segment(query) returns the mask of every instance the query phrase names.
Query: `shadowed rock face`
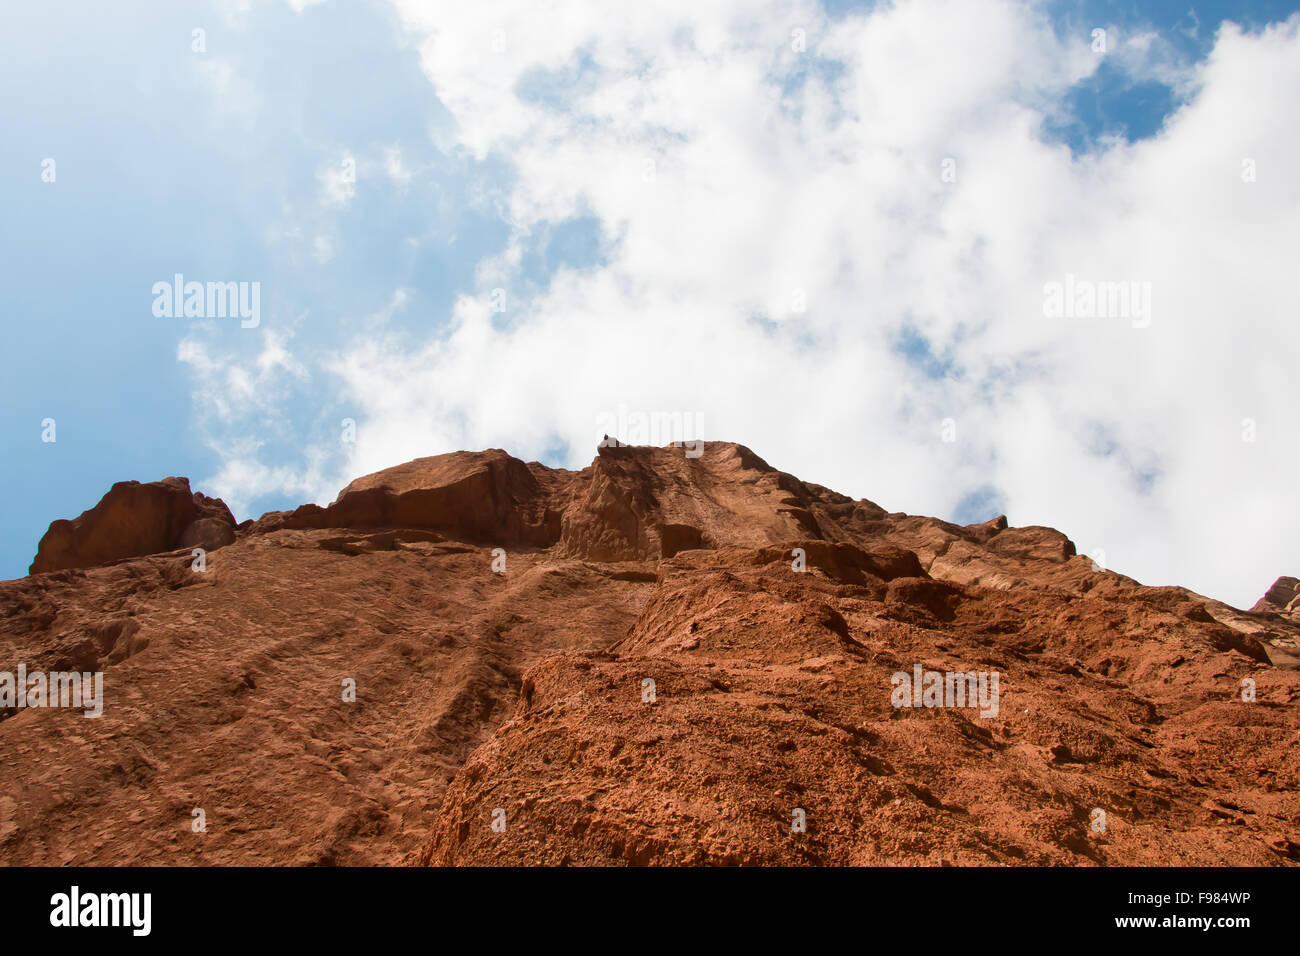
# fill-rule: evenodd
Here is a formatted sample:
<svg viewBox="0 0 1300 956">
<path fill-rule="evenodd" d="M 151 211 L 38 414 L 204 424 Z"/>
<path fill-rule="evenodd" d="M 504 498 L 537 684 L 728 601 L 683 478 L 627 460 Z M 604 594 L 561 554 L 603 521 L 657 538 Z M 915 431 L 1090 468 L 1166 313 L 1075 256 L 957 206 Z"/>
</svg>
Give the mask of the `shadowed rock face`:
<svg viewBox="0 0 1300 956">
<path fill-rule="evenodd" d="M 1296 579 L 1283 577 L 1250 612 L 1177 588 L 1152 588 L 1094 565 L 1060 531 L 1010 527 L 1005 515 L 971 527 L 886 511 L 776 470 L 744 446 L 711 441 L 693 458 L 682 448 L 606 447 L 578 473 L 520 461 L 499 450 L 427 457 L 353 481 L 329 507 L 308 505 L 236 527 L 223 504 L 191 493 L 186 479 L 120 484 L 80 519 L 52 524 L 29 577 L 0 584 L 0 670 L 103 670 L 106 702 L 98 720 L 62 708 L 0 710 L 0 752 L 11 755 L 0 788 L 0 859 L 15 863 L 856 864 L 1294 864 L 1300 854 L 1300 762 L 1295 761 L 1300 625 L 1286 609 Z M 996 714 L 973 707 L 895 706 L 897 676 L 923 672 L 999 675 Z M 200 573 L 178 549 L 225 541 Z M 192 832 L 194 808 L 205 810 L 207 833 Z"/>
<path fill-rule="evenodd" d="M 234 518 L 223 501 L 192 492 L 187 478 L 171 477 L 148 483 L 129 481 L 116 483 L 97 505 L 75 519 L 54 521 L 43 538 L 30 568 L 32 574 L 99 565 L 117 560 L 163 552 L 182 547 L 204 547 L 212 550 L 234 541 Z"/>
<path fill-rule="evenodd" d="M 1281 612 L 1300 616 L 1300 579 L 1289 576 L 1279 577 L 1252 609 L 1259 612 Z"/>
</svg>

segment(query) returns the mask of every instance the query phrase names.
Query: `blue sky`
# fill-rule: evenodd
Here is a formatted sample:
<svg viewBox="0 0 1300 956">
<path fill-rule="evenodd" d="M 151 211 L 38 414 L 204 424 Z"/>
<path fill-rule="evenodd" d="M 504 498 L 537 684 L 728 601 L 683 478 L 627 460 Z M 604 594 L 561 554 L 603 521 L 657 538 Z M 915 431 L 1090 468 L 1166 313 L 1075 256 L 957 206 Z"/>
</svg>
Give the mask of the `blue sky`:
<svg viewBox="0 0 1300 956">
<path fill-rule="evenodd" d="M 1025 465 L 1011 475 L 1006 442 L 976 440 L 950 468 L 939 455 L 958 454 L 906 429 L 941 419 L 945 401 L 981 405 L 979 434 L 1052 405 L 1047 385 L 1062 358 L 1037 339 L 1009 352 L 990 293 L 972 288 L 979 308 L 920 301 L 908 287 L 847 289 L 828 271 L 823 298 L 845 294 L 837 312 L 783 320 L 747 291 L 744 267 L 721 283 L 751 329 L 685 318 L 690 301 L 632 302 L 633 289 L 661 281 L 675 254 L 690 258 L 689 233 L 719 233 L 718 212 L 698 200 L 681 207 L 668 233 L 653 204 L 624 207 L 604 183 L 603 156 L 651 130 L 664 182 L 710 146 L 710 126 L 647 110 L 625 129 L 594 103 L 625 95 L 620 69 L 654 84 L 683 63 L 635 38 L 613 54 L 609 31 L 556 39 L 498 90 L 496 75 L 446 46 L 411 3 L 349 2 L 75 3 L 54 1 L 12 8 L 0 41 L 0 99 L 3 293 L 6 312 L 0 577 L 22 576 L 49 521 L 90 508 L 114 481 L 188 475 L 196 488 L 229 498 L 240 519 L 322 498 L 359 473 L 421 455 L 500 443 L 517 454 L 575 468 L 590 459 L 584 415 L 628 401 L 635 407 L 698 409 L 713 425 L 704 437 L 745 441 L 779 467 L 894 508 L 978 522 L 1005 508 L 1015 523 L 1053 523 L 1080 540 L 1132 556 L 1121 569 L 1161 584 L 1180 580 L 1241 603 L 1296 565 L 1251 568 L 1249 581 L 1217 578 L 1213 561 L 1187 566 L 1140 541 L 1122 541 L 1122 525 L 1022 490 L 1051 479 Z M 948 118 L 964 171 L 1005 124 L 1033 110 L 1025 182 L 1044 156 L 1081 181 L 1142 161 L 1138 147 L 1199 96 L 1225 18 L 1256 32 L 1296 11 L 1291 3 L 1059 3 L 1031 5 L 1008 21 L 1029 32 L 1041 19 L 1088 75 L 1028 60 L 953 119 L 942 103 L 917 100 L 917 113 Z M 727 20 L 735 56 L 700 55 L 698 69 L 662 97 L 720 71 L 689 94 L 728 115 L 726 64 L 771 61 L 787 127 L 806 137 L 788 163 L 813 178 L 846 129 L 834 118 L 812 133 L 819 95 L 845 115 L 865 108 L 849 90 L 871 35 L 844 26 L 859 21 L 904 31 L 903 17 L 870 21 L 873 6 L 831 2 Z M 651 354 L 674 335 L 720 375 L 768 392 L 789 384 L 866 395 L 875 385 L 906 411 L 850 400 L 890 418 L 891 454 L 870 457 L 865 437 L 849 455 L 789 437 L 800 411 L 755 420 L 695 378 L 666 386 Z M 1128 509 L 1147 509 L 1179 455 L 1160 446 L 1161 418 L 1137 395 L 1131 419 L 1119 404 L 1071 419 L 1080 463 L 1102 456 L 1121 472 Z M 261 325 L 153 316 L 151 286 L 179 272 L 192 279 L 261 282 Z M 912 206 L 860 253 L 924 242 L 927 232 L 953 239 L 953 269 L 982 269 L 985 255 L 1021 241 L 1001 222 L 996 236 L 971 239 L 970 211 Z M 547 345 L 555 393 L 597 380 L 612 355 L 636 370 L 593 386 L 587 402 L 538 401 L 510 390 Z M 860 377 L 836 366 L 845 315 L 861 313 L 853 335 L 879 337 L 880 373 Z M 1109 28 L 1116 46 L 1145 33 L 1154 43 L 1088 64 L 1086 45 L 1095 26 Z M 808 25 L 812 61 L 782 66 L 791 23 Z M 821 349 L 823 365 L 774 371 L 762 356 Z M 1252 491 L 1268 502 L 1283 479 L 1281 459 L 1270 458 Z M 925 131 L 890 148 L 937 164 Z M 1029 185 L 1015 214 L 1028 238 L 1039 197 Z M 1251 395 L 1262 419 L 1288 397 L 1275 386 Z M 787 226 L 767 221 L 736 235 L 786 242 Z M 353 448 L 337 440 L 341 420 L 354 418 L 369 441 Z M 512 56 L 531 30 L 503 7 Z M 950 469 L 951 481 L 917 484 L 906 470 Z M 473 311 L 497 287 L 509 294 L 505 312 Z M 710 24 L 677 10 L 704 52 Z M 731 160 L 717 152 L 697 173 L 711 176 Z M 1097 453 L 1096 429 L 1112 429 L 1115 447 Z M 587 153 L 556 158 L 564 142 L 589 144 Z M 40 440 L 45 418 L 56 420 L 57 441 Z M 358 171 L 355 183 L 337 180 L 349 159 Z M 811 407 L 837 405 L 836 394 L 816 394 Z M 55 181 L 42 181 L 43 160 L 55 160 Z M 1191 520 L 1172 505 L 1162 521 Z"/>
<path fill-rule="evenodd" d="M 1 156 L 8 226 L 2 234 L 11 363 L 5 382 L 5 435 L 17 452 L 4 478 L 8 499 L 25 505 L 5 510 L 0 575 L 18 576 L 49 519 L 72 516 L 94 503 L 113 481 L 184 474 L 197 480 L 215 469 L 215 455 L 195 431 L 191 384 L 175 353 L 186 326 L 151 318 L 151 284 L 178 272 L 197 278 L 260 280 L 267 326 L 299 323 L 314 349 L 337 348 L 346 327 L 404 286 L 431 316 L 446 310 L 480 257 L 501 247 L 506 230 L 497 217 L 459 201 L 469 182 L 508 175 L 499 163 L 470 164 L 438 153 L 427 131 L 449 120 L 383 6 L 325 5 L 303 16 L 278 3 L 258 7 L 244 26 L 225 26 L 212 6 L 138 3 L 112 7 L 54 3 L 25 6 L 5 34 L 5 84 L 4 119 L 9 145 Z M 341 258 L 323 265 L 295 245 L 266 240 L 283 208 L 315 205 L 317 167 L 332 153 L 399 142 L 409 163 L 428 167 L 426 187 L 400 194 L 359 184 L 359 201 L 343 215 L 321 218 L 315 225 L 356 235 Z M 208 51 L 228 56 L 257 105 L 217 91 L 197 69 L 190 31 L 206 23 Z M 313 424 L 315 404 L 329 396 L 302 395 L 299 417 L 268 422 L 267 441 L 291 448 Z M 32 446 L 30 422 L 50 417 L 57 422 L 57 442 Z M 458 237 L 412 249 L 405 238 L 434 232 Z M 241 349 L 239 328 L 217 327 L 212 334 Z M 44 157 L 55 158 L 56 183 L 42 183 L 39 173 Z M 266 507 L 293 504 L 283 496 Z"/>
</svg>

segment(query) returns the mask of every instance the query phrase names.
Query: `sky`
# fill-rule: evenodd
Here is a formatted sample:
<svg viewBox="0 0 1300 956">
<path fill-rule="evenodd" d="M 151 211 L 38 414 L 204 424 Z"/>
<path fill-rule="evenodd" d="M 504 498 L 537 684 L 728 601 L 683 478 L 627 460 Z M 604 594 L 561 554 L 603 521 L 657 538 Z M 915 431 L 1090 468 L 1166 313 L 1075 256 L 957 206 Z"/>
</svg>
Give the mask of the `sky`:
<svg viewBox="0 0 1300 956">
<path fill-rule="evenodd" d="M 1294 3 L 905 0 L 883 3 L 662 0 L 659 4 L 237 0 L 46 2 L 6 6 L 0 37 L 0 290 L 4 319 L 0 579 L 23 576 L 50 521 L 91 508 L 115 481 L 183 475 L 245 517 L 333 498 L 350 479 L 421 456 L 494 446 L 554 466 L 584 468 L 611 422 L 627 441 L 736 440 L 796 476 L 896 510 L 972 524 L 1005 512 L 1013 525 L 1053 525 L 1105 566 L 1153 585 L 1179 584 L 1246 608 L 1281 574 L 1300 574 L 1295 264 L 1300 257 L 1300 16 Z M 206 284 L 235 283 L 246 311 L 222 310 Z"/>
</svg>

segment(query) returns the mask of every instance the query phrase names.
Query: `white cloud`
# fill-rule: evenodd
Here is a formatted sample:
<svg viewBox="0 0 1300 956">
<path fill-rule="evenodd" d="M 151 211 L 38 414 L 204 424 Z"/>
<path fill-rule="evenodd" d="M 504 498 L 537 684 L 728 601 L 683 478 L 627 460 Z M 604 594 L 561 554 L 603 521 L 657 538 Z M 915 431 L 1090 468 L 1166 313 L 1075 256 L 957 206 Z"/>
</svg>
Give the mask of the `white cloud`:
<svg viewBox="0 0 1300 956">
<path fill-rule="evenodd" d="M 1157 31 L 1152 29 L 1123 32 L 1112 29 L 1108 36 L 1118 38 L 1117 46 L 1107 55 L 1116 57 L 1123 72 L 1134 82 L 1154 81 L 1170 87 L 1179 98 L 1192 94 L 1196 76 L 1195 66 L 1186 55 Z"/>
<path fill-rule="evenodd" d="M 262 6 L 267 5 L 267 0 L 217 0 L 216 7 L 221 16 L 224 23 L 236 27 L 241 27 L 245 26 L 256 4 Z M 284 0 L 285 4 L 294 12 L 300 14 L 309 7 L 323 4 L 327 0 Z"/>
<path fill-rule="evenodd" d="M 1300 253 L 1300 192 L 1288 164 L 1300 148 L 1300 128 L 1289 119 L 1300 90 L 1300 17 L 1258 35 L 1225 26 L 1209 59 L 1192 67 L 1167 55 L 1157 38 L 1131 38 L 1115 56 L 1135 78 L 1163 76 L 1191 97 L 1155 138 L 1080 156 L 1043 139 L 1042 120 L 1059 112 L 1066 91 L 1098 67 L 1087 33 L 1059 37 L 1037 6 L 998 0 L 912 0 L 829 21 L 813 3 L 669 2 L 610 13 L 600 4 L 479 3 L 434 9 L 415 0 L 394 0 L 405 27 L 419 38 L 423 70 L 455 120 L 455 147 L 510 160 L 515 174 L 503 213 L 514 230 L 507 250 L 479 264 L 477 289 L 422 344 L 372 327 L 328 364 L 360 424 L 351 475 L 446 450 L 500 446 L 528 459 L 568 441 L 572 466 L 591 460 L 601 413 L 628 408 L 699 413 L 710 438 L 737 439 L 798 476 L 911 513 L 950 515 L 965 494 L 988 485 L 1001 491 L 1013 524 L 1050 523 L 1073 535 L 1083 551 L 1104 547 L 1109 566 L 1151 583 L 1181 583 L 1247 605 L 1280 573 L 1297 573 L 1299 518 L 1292 503 L 1300 441 L 1290 416 L 1299 348 L 1290 332 L 1294 298 L 1282 278 Z M 1064 279 L 1151 282 L 1154 318 L 1146 329 L 1122 319 L 1046 319 L 1043 285 Z M 524 249 L 543 223 L 589 214 L 600 222 L 604 263 L 580 271 L 560 270 L 535 294 L 519 278 Z M 931 379 L 897 346 L 908 329 L 954 374 Z M 940 442 L 940 421 L 956 419 L 958 442 Z M 491 288 L 507 289 L 507 312 L 491 311 Z M 1258 420 L 1258 441 L 1241 441 L 1242 418 Z M 1241 181 L 1244 158 L 1256 161 L 1258 182 Z M 791 48 L 793 28 L 807 31 L 806 53 Z M 344 205 L 353 192 L 322 183 Z M 945 159 L 954 160 L 955 183 L 941 177 Z M 563 96 L 533 95 L 559 82 Z"/>
<path fill-rule="evenodd" d="M 333 499 L 347 464 L 326 445 L 308 443 L 300 447 L 302 463 L 269 465 L 262 461 L 267 440 L 250 437 L 254 434 L 268 434 L 268 425 L 287 423 L 286 408 L 295 390 L 311 382 L 311 370 L 288 349 L 292 333 L 260 328 L 260 349 L 244 355 L 231 348 L 217 353 L 196 333 L 178 343 L 177 360 L 190 366 L 194 382 L 192 400 L 209 445 L 222 461 L 218 472 L 196 483 L 203 491 L 224 499 L 238 517 L 246 517 L 252 501 L 270 495 L 286 495 L 319 502 Z"/>
<path fill-rule="evenodd" d="M 404 165 L 400 146 L 389 146 L 384 149 L 384 170 L 391 180 L 400 188 L 406 187 L 411 182 L 412 172 Z"/>
<path fill-rule="evenodd" d="M 336 161 L 317 170 L 317 181 L 319 185 L 321 204 L 327 207 L 346 208 L 356 194 L 357 160 L 349 152 Z"/>
<path fill-rule="evenodd" d="M 212 415 L 227 423 L 271 408 L 283 397 L 286 379 L 307 380 L 311 372 L 286 348 L 292 332 L 260 329 L 261 350 L 247 359 L 242 359 L 232 350 L 214 357 L 208 345 L 196 335 L 182 340 L 178 345 L 177 359 L 190 366 L 196 379 L 195 404 L 204 416 Z"/>
<path fill-rule="evenodd" d="M 241 73 L 231 60 L 209 53 L 190 53 L 190 59 L 202 85 L 210 92 L 210 103 L 214 109 L 228 115 L 242 118 L 245 122 L 251 122 L 261 106 L 261 97 L 248 78 Z"/>
<path fill-rule="evenodd" d="M 286 496 L 292 500 L 323 502 L 333 499 L 338 478 L 336 474 L 326 474 L 324 467 L 324 456 L 316 449 L 309 449 L 304 466 L 269 466 L 260 460 L 262 444 L 249 439 L 244 439 L 218 449 L 222 454 L 222 464 L 217 473 L 205 479 L 201 486 L 204 491 L 224 500 L 238 519 L 258 516 L 248 513 L 252 500 L 268 495 Z"/>
<path fill-rule="evenodd" d="M 327 263 L 334 258 L 337 252 L 337 244 L 335 238 L 326 234 L 318 234 L 313 241 L 313 254 L 316 260 L 321 264 Z"/>
</svg>

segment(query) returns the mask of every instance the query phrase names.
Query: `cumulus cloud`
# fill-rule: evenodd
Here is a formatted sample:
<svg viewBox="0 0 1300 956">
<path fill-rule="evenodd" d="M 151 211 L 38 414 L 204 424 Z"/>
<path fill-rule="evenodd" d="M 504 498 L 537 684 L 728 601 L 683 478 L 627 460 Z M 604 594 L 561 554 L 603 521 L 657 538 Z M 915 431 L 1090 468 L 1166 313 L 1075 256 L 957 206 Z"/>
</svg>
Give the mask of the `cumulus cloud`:
<svg viewBox="0 0 1300 956">
<path fill-rule="evenodd" d="M 1150 583 L 1181 583 L 1247 605 L 1280 573 L 1295 573 L 1299 522 L 1290 501 L 1300 450 L 1290 414 L 1298 349 L 1289 333 L 1292 296 L 1281 279 L 1299 252 L 1300 193 L 1287 163 L 1300 147 L 1300 127 L 1289 121 L 1300 87 L 1300 16 L 1255 34 L 1225 23 L 1206 61 L 1181 63 L 1153 36 L 1119 43 L 1115 62 L 1137 79 L 1163 78 L 1187 98 L 1155 137 L 1077 154 L 1043 132 L 1071 90 L 1099 67 L 1088 30 L 1060 34 L 1038 5 L 996 0 L 910 0 L 834 19 L 814 4 L 668 2 L 609 13 L 601 4 L 490 2 L 444 7 L 394 0 L 404 28 L 418 40 L 423 70 L 454 121 L 453 146 L 474 156 L 507 158 L 513 175 L 502 213 L 512 230 L 507 249 L 480 264 L 477 285 L 419 341 L 375 325 L 324 365 L 360 424 L 349 477 L 422 455 L 462 448 L 504 447 L 526 458 L 562 452 L 572 467 L 590 461 L 602 416 L 626 408 L 692 414 L 709 438 L 743 441 L 782 469 L 897 510 L 949 516 L 974 494 L 1003 502 L 1014 524 L 1054 524 L 1114 568 Z M 580 217 L 598 223 L 600 261 L 526 283 L 522 262 L 543 225 Z M 1050 317 L 1043 303 L 1051 285 L 1150 291 L 1150 315 Z"/>
</svg>

